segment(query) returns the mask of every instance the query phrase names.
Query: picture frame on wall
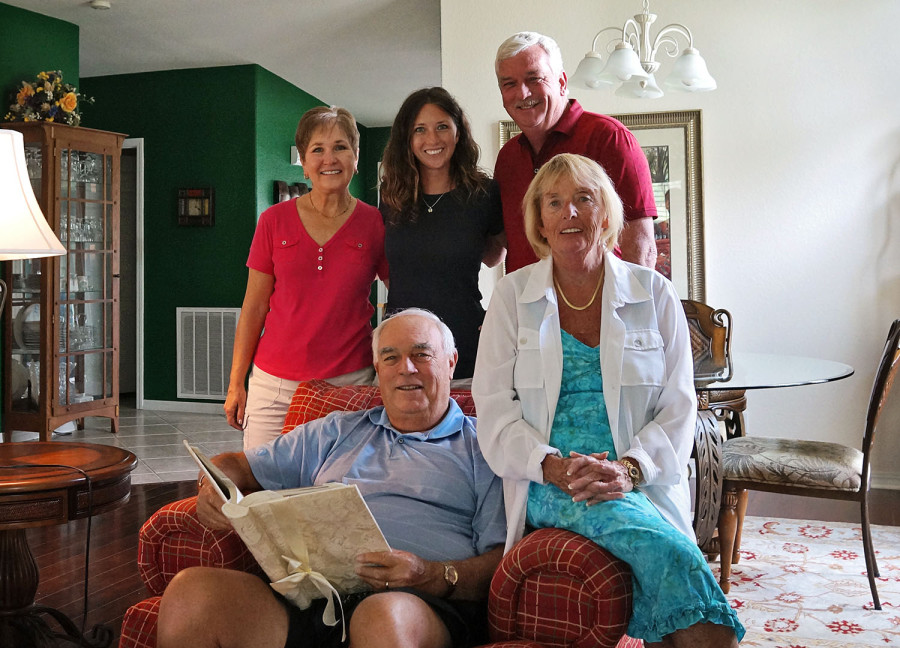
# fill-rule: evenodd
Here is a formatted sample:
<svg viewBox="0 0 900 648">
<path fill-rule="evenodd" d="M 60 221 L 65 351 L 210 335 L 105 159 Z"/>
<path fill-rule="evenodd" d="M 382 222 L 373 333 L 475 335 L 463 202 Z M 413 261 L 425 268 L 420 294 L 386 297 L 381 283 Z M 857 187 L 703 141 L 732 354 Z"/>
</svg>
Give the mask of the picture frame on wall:
<svg viewBox="0 0 900 648">
<path fill-rule="evenodd" d="M 179 226 L 197 226 L 210 227 L 215 225 L 215 211 L 214 188 L 208 187 L 205 188 L 178 189 L 177 200 L 178 204 L 177 211 L 177 221 Z"/>
<path fill-rule="evenodd" d="M 648 159 L 658 214 L 654 224 L 658 253 L 657 270 L 672 281 L 680 297 L 705 302 L 705 275 L 701 138 L 701 110 L 611 115 L 626 126 L 635 136 Z M 510 139 L 521 132 L 512 120 L 502 120 L 499 129 L 499 142 L 501 147 Z"/>
</svg>

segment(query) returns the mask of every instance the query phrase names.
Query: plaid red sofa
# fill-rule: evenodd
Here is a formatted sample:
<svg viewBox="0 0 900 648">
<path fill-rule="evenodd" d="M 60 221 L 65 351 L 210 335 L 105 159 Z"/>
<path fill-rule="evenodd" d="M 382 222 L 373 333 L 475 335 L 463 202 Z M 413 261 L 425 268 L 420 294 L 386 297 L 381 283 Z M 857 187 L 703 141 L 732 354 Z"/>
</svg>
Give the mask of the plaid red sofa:
<svg viewBox="0 0 900 648">
<path fill-rule="evenodd" d="M 503 558 L 492 580 L 489 603 L 491 643 L 483 648 L 641 648 L 643 642 L 624 636 L 631 610 L 631 578 L 628 566 L 581 536 L 559 529 L 543 529 L 528 535 Z M 179 571 L 190 566 L 210 566 L 262 573 L 249 551 L 235 533 L 210 531 L 196 519 L 196 497 L 165 505 L 146 522 L 139 533 L 138 569 L 151 597 L 129 608 L 123 620 L 119 648 L 156 648 L 156 626 L 160 596 L 171 578 Z M 323 381 L 312 381 L 299 386 L 286 419 L 284 431 L 337 410 L 358 410 L 382 404 L 377 387 L 363 386 L 335 387 Z M 470 392 L 454 390 L 451 394 L 466 414 L 474 414 L 474 404 Z"/>
</svg>

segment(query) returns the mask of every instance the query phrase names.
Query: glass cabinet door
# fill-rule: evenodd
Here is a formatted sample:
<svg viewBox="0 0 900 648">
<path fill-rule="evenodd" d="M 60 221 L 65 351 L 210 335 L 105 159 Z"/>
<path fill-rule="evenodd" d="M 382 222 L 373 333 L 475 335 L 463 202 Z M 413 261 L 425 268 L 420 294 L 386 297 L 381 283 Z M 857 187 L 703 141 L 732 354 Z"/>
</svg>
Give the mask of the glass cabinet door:
<svg viewBox="0 0 900 648">
<path fill-rule="evenodd" d="M 18 412 L 38 412 L 41 386 L 44 382 L 41 378 L 41 353 L 42 327 L 41 306 L 43 294 L 42 287 L 42 275 L 49 262 L 44 259 L 11 260 L 11 275 L 9 303 L 11 329 L 10 382 L 11 410 Z M 42 201 L 42 151 L 40 143 L 26 143 L 25 148 L 26 165 L 33 191 L 38 202 Z"/>
<path fill-rule="evenodd" d="M 112 369 L 114 356 L 113 333 L 113 277 L 114 248 L 112 178 L 112 158 L 108 155 L 63 148 L 60 152 L 60 238 L 68 253 L 60 259 L 58 312 L 54 314 L 58 325 L 58 392 L 55 396 L 57 405 L 64 406 L 109 398 L 113 395 Z"/>
</svg>

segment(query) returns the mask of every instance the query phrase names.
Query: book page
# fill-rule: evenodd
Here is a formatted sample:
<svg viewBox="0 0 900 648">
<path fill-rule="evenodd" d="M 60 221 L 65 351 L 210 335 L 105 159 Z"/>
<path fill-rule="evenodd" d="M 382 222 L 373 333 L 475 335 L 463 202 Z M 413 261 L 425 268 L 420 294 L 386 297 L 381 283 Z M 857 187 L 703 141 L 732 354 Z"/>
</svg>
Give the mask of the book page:
<svg viewBox="0 0 900 648">
<path fill-rule="evenodd" d="M 301 608 L 307 606 L 312 599 L 323 595 L 311 578 L 304 579 L 304 575 L 321 576 L 341 595 L 367 590 L 369 586 L 355 574 L 355 557 L 360 553 L 391 550 L 355 485 L 330 484 L 281 492 L 265 491 L 249 494 L 241 504 L 227 503 L 222 509 L 277 589 Z"/>
<path fill-rule="evenodd" d="M 216 491 L 224 501 L 238 503 L 243 499 L 243 495 L 231 479 L 203 453 L 196 447 L 189 444 L 186 439 L 183 442 L 189 453 L 200 469 L 211 483 Z"/>
</svg>

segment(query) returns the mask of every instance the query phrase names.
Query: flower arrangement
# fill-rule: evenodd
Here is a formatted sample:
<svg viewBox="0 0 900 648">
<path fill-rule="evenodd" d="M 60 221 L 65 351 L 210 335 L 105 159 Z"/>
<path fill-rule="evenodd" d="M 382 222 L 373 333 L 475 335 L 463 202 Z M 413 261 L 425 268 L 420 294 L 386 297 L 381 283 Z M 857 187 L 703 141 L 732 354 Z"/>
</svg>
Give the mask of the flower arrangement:
<svg viewBox="0 0 900 648">
<path fill-rule="evenodd" d="M 44 121 L 60 123 L 77 127 L 81 120 L 80 105 L 93 103 L 93 98 L 81 96 L 73 85 L 63 82 L 62 71 L 42 71 L 37 76 L 35 81 L 31 83 L 24 81 L 13 96 L 13 102 L 4 118 L 5 121 Z"/>
</svg>

